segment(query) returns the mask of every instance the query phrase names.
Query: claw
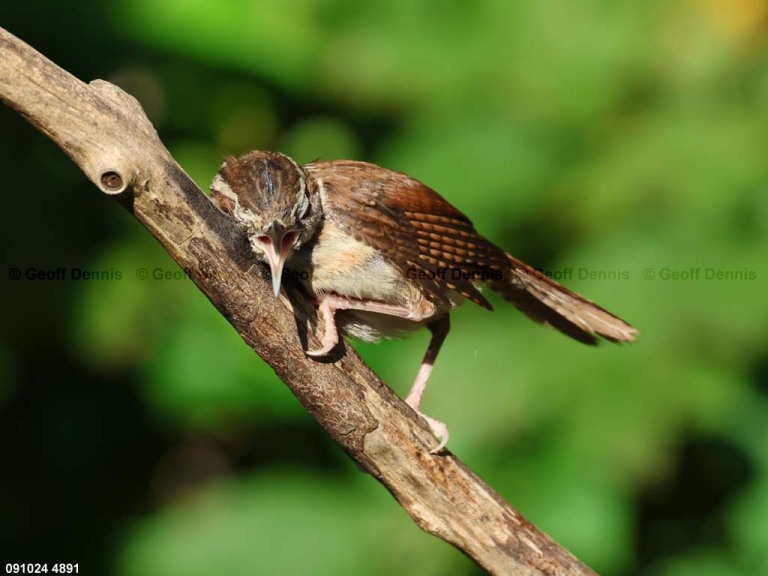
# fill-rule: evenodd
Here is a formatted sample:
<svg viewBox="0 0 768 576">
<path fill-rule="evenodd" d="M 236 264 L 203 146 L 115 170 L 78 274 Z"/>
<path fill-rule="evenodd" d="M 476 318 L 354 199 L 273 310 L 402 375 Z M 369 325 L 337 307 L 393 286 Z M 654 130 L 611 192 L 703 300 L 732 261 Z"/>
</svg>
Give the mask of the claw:
<svg viewBox="0 0 768 576">
<path fill-rule="evenodd" d="M 309 356 L 316 357 L 320 357 L 328 355 L 335 347 L 338 343 L 338 339 L 336 341 L 325 344 L 319 349 L 309 350 L 305 353 Z"/>
<path fill-rule="evenodd" d="M 426 415 L 419 411 L 417 413 L 426 420 L 432 433 L 439 442 L 437 446 L 429 451 L 430 454 L 437 454 L 443 451 L 449 439 L 449 432 L 447 426 L 442 422 Z"/>
<path fill-rule="evenodd" d="M 448 427 L 442 422 L 426 415 L 419 409 L 424 391 L 438 353 L 450 327 L 448 315 L 427 326 L 432 333 L 432 338 L 419 370 L 409 393 L 405 400 L 408 405 L 427 422 L 433 435 L 439 440 L 438 446 L 430 450 L 430 454 L 440 453 L 445 447 L 449 438 Z"/>
</svg>

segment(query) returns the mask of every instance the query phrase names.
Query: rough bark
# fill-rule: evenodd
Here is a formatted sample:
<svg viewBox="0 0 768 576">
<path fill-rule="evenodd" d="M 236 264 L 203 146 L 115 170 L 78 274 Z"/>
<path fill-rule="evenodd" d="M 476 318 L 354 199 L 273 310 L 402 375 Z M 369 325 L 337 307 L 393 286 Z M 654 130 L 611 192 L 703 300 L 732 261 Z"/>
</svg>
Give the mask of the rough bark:
<svg viewBox="0 0 768 576">
<path fill-rule="evenodd" d="M 327 363 L 308 358 L 303 351 L 318 344 L 307 328 L 315 321 L 314 309 L 297 294 L 275 300 L 264 268 L 255 265 L 244 237 L 218 211 L 169 154 L 137 101 L 114 85 L 98 80 L 85 84 L 0 27 L 0 98 L 56 143 L 101 191 L 113 196 L 151 232 L 245 340 L 276 372 L 311 414 L 360 467 L 381 482 L 422 529 L 454 545 L 491 574 L 520 575 L 585 575 L 594 573 L 521 516 L 453 454 L 431 455 L 428 450 L 437 443 L 423 422 L 347 346 Z"/>
</svg>

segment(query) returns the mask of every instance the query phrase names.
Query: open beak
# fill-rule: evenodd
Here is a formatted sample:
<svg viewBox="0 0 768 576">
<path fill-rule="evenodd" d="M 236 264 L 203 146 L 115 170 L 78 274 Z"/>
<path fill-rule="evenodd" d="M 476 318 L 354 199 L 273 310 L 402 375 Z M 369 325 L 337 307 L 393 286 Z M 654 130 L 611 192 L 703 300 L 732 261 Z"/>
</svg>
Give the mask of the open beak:
<svg viewBox="0 0 768 576">
<path fill-rule="evenodd" d="M 292 231 L 286 231 L 280 226 L 273 226 L 271 230 L 266 234 L 255 238 L 251 240 L 255 249 L 257 245 L 265 254 L 271 270 L 273 292 L 275 297 L 278 297 L 281 286 L 281 279 L 284 266 L 293 249 L 293 243 L 295 239 L 296 232 Z"/>
</svg>

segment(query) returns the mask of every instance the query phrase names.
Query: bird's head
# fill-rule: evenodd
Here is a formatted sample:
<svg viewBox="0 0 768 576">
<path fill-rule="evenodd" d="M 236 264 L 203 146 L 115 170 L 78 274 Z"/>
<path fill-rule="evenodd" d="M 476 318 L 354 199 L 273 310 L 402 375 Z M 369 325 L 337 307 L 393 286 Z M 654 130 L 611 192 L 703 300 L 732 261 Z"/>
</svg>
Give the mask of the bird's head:
<svg viewBox="0 0 768 576">
<path fill-rule="evenodd" d="M 280 153 L 259 151 L 252 151 L 238 158 L 230 157 L 221 166 L 211 185 L 214 202 L 222 211 L 230 216 L 247 235 L 250 244 L 255 254 L 270 265 L 275 298 L 279 294 L 283 269 L 285 264 L 302 244 L 312 238 L 320 218 L 317 192 L 308 185 L 304 171 L 294 160 Z"/>
</svg>

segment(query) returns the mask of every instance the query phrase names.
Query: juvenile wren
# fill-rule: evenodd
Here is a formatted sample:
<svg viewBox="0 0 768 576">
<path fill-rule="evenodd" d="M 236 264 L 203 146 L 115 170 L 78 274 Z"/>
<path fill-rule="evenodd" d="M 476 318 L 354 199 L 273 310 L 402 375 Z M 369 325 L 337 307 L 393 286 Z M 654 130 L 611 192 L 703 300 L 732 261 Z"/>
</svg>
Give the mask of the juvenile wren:
<svg viewBox="0 0 768 576">
<path fill-rule="evenodd" d="M 306 352 L 312 356 L 325 356 L 339 343 L 339 331 L 364 341 L 400 336 L 426 326 L 433 335 L 406 402 L 427 421 L 440 444 L 431 452 L 440 452 L 449 438 L 446 425 L 419 412 L 422 395 L 439 350 L 448 333 L 450 311 L 468 299 L 489 310 L 493 308 L 480 291 L 483 284 L 498 293 L 535 321 L 547 324 L 582 343 L 597 344 L 599 337 L 614 342 L 632 342 L 638 333 L 631 325 L 523 263 L 478 234 L 469 219 L 432 189 L 405 174 L 356 160 L 318 161 L 301 166 L 287 156 L 276 152 L 253 151 L 239 158 L 228 157 L 211 184 L 213 202 L 244 231 L 257 258 L 269 264 L 274 294 L 278 297 L 284 267 L 298 274 L 307 292 L 313 296 L 324 325 L 319 348 Z"/>
</svg>

